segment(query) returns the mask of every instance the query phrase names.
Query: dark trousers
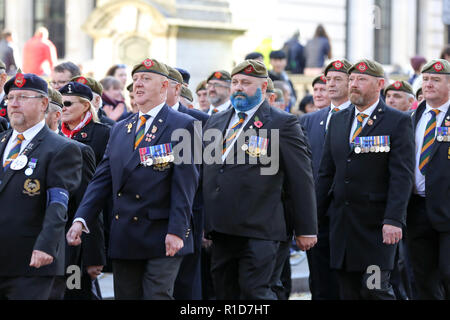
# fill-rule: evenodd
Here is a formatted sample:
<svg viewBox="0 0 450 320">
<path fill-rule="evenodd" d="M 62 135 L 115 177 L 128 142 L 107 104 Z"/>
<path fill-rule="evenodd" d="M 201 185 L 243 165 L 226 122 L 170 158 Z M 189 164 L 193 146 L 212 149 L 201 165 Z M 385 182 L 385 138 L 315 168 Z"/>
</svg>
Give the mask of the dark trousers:
<svg viewBox="0 0 450 320">
<path fill-rule="evenodd" d="M 201 273 L 202 295 L 202 300 L 215 300 L 216 296 L 212 278 L 211 271 L 211 261 L 212 249 L 211 247 L 205 248 L 202 247 L 201 252 Z"/>
<path fill-rule="evenodd" d="M 175 282 L 174 289 L 174 298 L 177 300 L 202 300 L 201 273 L 201 256 L 200 251 L 196 249 L 194 253 L 186 255 L 183 259 Z"/>
<path fill-rule="evenodd" d="M 114 291 L 115 299 L 120 300 L 173 300 L 173 293 L 174 283 L 183 257 L 175 256 L 177 257 L 167 257 L 155 258 L 144 260 L 126 260 L 112 259 L 114 282 Z"/>
<path fill-rule="evenodd" d="M 450 285 L 450 233 L 438 232 L 432 226 L 429 220 L 426 210 L 426 199 L 419 196 L 413 195 L 410 200 L 408 208 L 407 233 L 408 244 L 418 293 L 418 299 L 435 300 L 442 300 L 448 298 L 446 291 Z"/>
<path fill-rule="evenodd" d="M 398 242 L 397 250 L 394 262 L 394 268 L 391 273 L 390 280 L 392 286 L 395 294 L 398 300 L 409 300 L 414 299 L 414 281 L 412 273 L 412 269 L 404 238 Z"/>
<path fill-rule="evenodd" d="M 287 288 L 284 285 L 281 278 L 286 263 L 289 264 L 290 250 L 291 243 L 289 241 L 285 242 L 280 242 L 277 252 L 275 267 L 270 281 L 272 290 L 276 295 L 278 300 L 288 300 L 290 293 L 287 292 Z"/>
<path fill-rule="evenodd" d="M 84 273 L 81 277 L 80 289 L 75 288 L 71 289 L 67 288 L 67 284 L 66 284 L 68 277 L 66 276 L 57 276 L 54 281 L 49 300 L 102 300 L 101 291 L 99 286 L 98 279 L 92 280 L 88 273 Z"/>
<path fill-rule="evenodd" d="M 319 227 L 318 240 L 316 245 L 306 252 L 307 256 L 310 275 L 309 276 L 309 281 L 311 296 L 311 300 L 339 300 L 339 284 L 336 271 L 330 268 L 330 257 L 329 234 L 329 219 L 328 218 L 321 220 Z"/>
<path fill-rule="evenodd" d="M 276 300 L 277 298 L 274 292 L 271 290 L 270 283 L 274 271 L 279 243 L 278 241 L 256 239 L 220 234 L 213 235 L 212 262 L 212 275 L 218 300 Z"/>
<path fill-rule="evenodd" d="M 0 300 L 48 300 L 50 295 L 54 280 L 55 276 L 39 276 L 27 277 L 0 277 Z"/>
<path fill-rule="evenodd" d="M 372 274 L 368 274 L 364 272 L 351 272 L 340 270 L 337 272 L 338 276 L 340 295 L 340 299 L 345 300 L 397 300 L 390 282 L 390 271 L 385 271 L 381 270 L 380 275 L 380 287 L 371 289 L 367 284 L 368 278 L 372 276 Z"/>
</svg>

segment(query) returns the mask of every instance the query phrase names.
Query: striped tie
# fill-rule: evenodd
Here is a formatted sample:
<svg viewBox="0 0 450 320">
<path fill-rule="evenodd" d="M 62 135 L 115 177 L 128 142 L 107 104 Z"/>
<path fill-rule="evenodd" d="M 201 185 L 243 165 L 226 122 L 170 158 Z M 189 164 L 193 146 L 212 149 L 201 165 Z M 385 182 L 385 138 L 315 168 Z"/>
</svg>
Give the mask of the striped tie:
<svg viewBox="0 0 450 320">
<path fill-rule="evenodd" d="M 332 109 L 331 113 L 333 114 L 339 111 L 340 111 L 340 109 L 336 107 Z"/>
<path fill-rule="evenodd" d="M 148 115 L 143 115 L 141 116 L 140 117 L 140 125 L 137 131 L 136 138 L 135 136 L 134 150 L 138 147 L 142 140 L 143 140 L 145 132 L 145 127 L 146 121 L 151 117 Z"/>
<path fill-rule="evenodd" d="M 25 140 L 25 138 L 22 134 L 18 134 L 17 137 L 17 141 L 16 143 L 9 153 L 9 154 L 3 166 L 4 170 L 6 170 L 9 166 L 12 161 L 17 158 L 20 152 L 21 147 L 21 143 Z"/>
<path fill-rule="evenodd" d="M 223 142 L 223 150 L 222 154 L 224 154 L 229 145 L 233 140 L 235 138 L 238 131 L 242 126 L 242 125 L 244 122 L 247 115 L 247 114 L 243 112 L 239 112 L 238 115 L 239 119 L 238 122 L 233 125 L 229 130 L 227 135 Z"/>
<path fill-rule="evenodd" d="M 431 118 L 428 122 L 424 134 L 424 138 L 422 146 L 420 158 L 419 163 L 419 169 L 424 176 L 425 176 L 426 171 L 430 156 L 433 144 L 435 139 L 436 123 L 436 117 L 441 110 L 435 109 L 430 110 Z"/>
<path fill-rule="evenodd" d="M 218 111 L 217 107 L 216 109 L 215 107 L 212 111 L 213 114 L 217 113 Z"/>
<path fill-rule="evenodd" d="M 357 115 L 357 125 L 352 137 L 351 142 L 353 142 L 356 137 L 361 133 L 363 127 L 363 123 L 364 119 L 368 117 L 368 115 L 361 113 Z"/>
</svg>

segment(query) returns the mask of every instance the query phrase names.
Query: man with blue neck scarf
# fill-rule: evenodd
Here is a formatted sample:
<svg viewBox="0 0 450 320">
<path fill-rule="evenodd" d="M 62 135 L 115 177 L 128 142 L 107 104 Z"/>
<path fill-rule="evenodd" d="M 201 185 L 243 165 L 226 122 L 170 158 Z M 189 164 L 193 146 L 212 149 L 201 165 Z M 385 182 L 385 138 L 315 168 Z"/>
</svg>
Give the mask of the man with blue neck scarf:
<svg viewBox="0 0 450 320">
<path fill-rule="evenodd" d="M 275 267 L 279 245 L 294 233 L 298 246 L 303 250 L 308 250 L 313 247 L 317 240 L 316 206 L 310 155 L 300 126 L 295 116 L 270 106 L 264 98 L 267 87 L 267 70 L 263 64 L 255 60 L 246 60 L 234 68 L 231 75 L 231 101 L 233 108 L 211 116 L 205 126 L 204 131 L 215 129 L 222 133 L 224 139 L 213 139 L 210 143 L 206 142 L 205 150 L 222 151 L 217 162 L 209 164 L 205 162 L 203 169 L 204 181 L 205 236 L 213 240 L 212 263 L 212 275 L 218 299 L 277 299 L 276 294 L 271 289 L 271 280 Z M 277 170 L 268 174 L 264 171 L 268 166 L 264 159 L 265 154 L 272 161 L 280 154 Z M 290 203 L 286 207 L 284 199 L 289 199 Z"/>
</svg>

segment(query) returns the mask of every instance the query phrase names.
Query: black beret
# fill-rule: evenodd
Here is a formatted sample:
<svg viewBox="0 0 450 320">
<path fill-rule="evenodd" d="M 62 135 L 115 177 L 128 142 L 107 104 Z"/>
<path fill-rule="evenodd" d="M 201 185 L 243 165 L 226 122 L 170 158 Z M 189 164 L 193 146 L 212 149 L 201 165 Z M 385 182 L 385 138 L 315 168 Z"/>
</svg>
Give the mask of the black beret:
<svg viewBox="0 0 450 320">
<path fill-rule="evenodd" d="M 284 51 L 280 50 L 276 51 L 272 51 L 270 54 L 269 58 L 272 59 L 286 59 L 286 55 Z"/>
<path fill-rule="evenodd" d="M 48 86 L 46 81 L 40 77 L 34 74 L 29 73 L 23 74 L 21 73 L 20 68 L 15 76 L 6 82 L 4 86 L 4 90 L 5 94 L 8 94 L 10 90 L 31 90 L 48 96 Z"/>
<path fill-rule="evenodd" d="M 189 84 L 190 77 L 190 73 L 187 71 L 183 69 L 179 68 L 174 68 L 182 75 L 183 81 L 185 84 Z"/>
<path fill-rule="evenodd" d="M 248 60 L 250 59 L 254 60 L 260 58 L 264 58 L 262 54 L 258 52 L 252 52 L 246 55 L 244 60 Z"/>
<path fill-rule="evenodd" d="M 70 82 L 58 90 L 64 97 L 64 95 L 69 96 L 76 96 L 84 98 L 90 101 L 94 98 L 93 97 L 92 90 L 88 86 L 78 82 Z"/>
</svg>

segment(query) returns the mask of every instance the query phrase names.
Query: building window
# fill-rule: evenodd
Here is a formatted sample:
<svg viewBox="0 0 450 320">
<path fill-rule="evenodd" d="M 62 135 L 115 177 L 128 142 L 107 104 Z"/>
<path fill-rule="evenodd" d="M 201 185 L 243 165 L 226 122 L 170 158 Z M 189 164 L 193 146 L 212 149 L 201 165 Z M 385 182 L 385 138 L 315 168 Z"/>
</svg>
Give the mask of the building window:
<svg viewBox="0 0 450 320">
<path fill-rule="evenodd" d="M 0 0 L 0 30 L 4 30 L 5 26 L 5 0 Z"/>
<path fill-rule="evenodd" d="M 53 42 L 57 49 L 58 59 L 64 58 L 65 54 L 65 1 L 61 0 L 34 0 L 33 4 L 34 26 L 33 32 L 40 27 L 46 27 L 49 32 L 49 39 Z"/>
<path fill-rule="evenodd" d="M 374 29 L 374 56 L 375 60 L 383 64 L 391 64 L 391 0 L 375 0 L 375 6 L 376 10 L 379 14 L 379 19 L 380 25 Z"/>
</svg>

